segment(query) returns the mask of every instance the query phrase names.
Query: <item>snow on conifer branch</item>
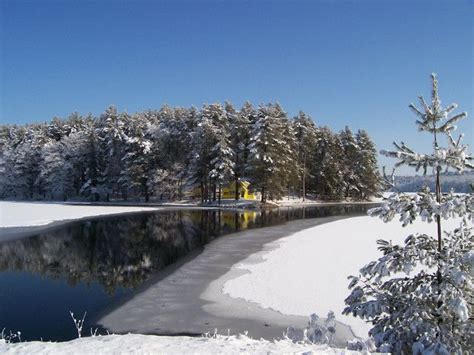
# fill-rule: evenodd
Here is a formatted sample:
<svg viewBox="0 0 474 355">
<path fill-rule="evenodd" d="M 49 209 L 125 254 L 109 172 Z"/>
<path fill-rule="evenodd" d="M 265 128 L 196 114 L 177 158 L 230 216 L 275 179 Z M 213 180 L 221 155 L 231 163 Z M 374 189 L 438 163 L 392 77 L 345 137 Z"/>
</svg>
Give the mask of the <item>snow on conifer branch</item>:
<svg viewBox="0 0 474 355">
<path fill-rule="evenodd" d="M 393 194 L 386 200 L 384 205 L 380 207 L 376 207 L 368 211 L 370 216 L 378 216 L 385 222 L 391 221 L 396 215 L 400 215 L 400 222 L 405 226 L 414 221 L 418 216 L 423 221 L 433 222 L 435 216 L 438 215 L 445 219 L 464 216 L 470 220 L 474 219 L 474 196 L 471 194 L 455 194 L 451 192 L 447 194 L 443 194 L 439 204 L 436 200 L 436 195 L 428 190 L 424 190 L 417 193 L 416 195 L 403 193 L 397 194 Z"/>
<path fill-rule="evenodd" d="M 414 167 L 416 171 L 423 169 L 423 173 L 426 174 L 429 167 L 435 168 L 438 167 L 444 167 L 447 171 L 450 167 L 461 172 L 467 169 L 473 169 L 474 166 L 471 162 L 474 158 L 467 152 L 468 146 L 460 143 L 464 135 L 460 135 L 456 141 L 449 132 L 447 134 L 449 147 L 445 149 L 437 147 L 432 154 L 421 154 L 416 152 L 410 148 L 403 142 L 399 144 L 395 142 L 393 143 L 396 149 L 393 151 L 387 151 L 383 150 L 379 153 L 388 157 L 393 157 L 400 160 L 394 165 L 397 167 L 404 165 Z"/>
<path fill-rule="evenodd" d="M 419 97 L 422 110 L 418 109 L 412 102 L 409 106 L 415 114 L 419 116 L 421 120 L 417 120 L 416 122 L 420 131 L 426 131 L 431 133 L 435 132 L 447 133 L 456 129 L 455 123 L 467 116 L 467 112 L 463 112 L 454 116 L 450 117 L 449 116 L 453 110 L 457 108 L 457 104 L 454 103 L 442 109 L 438 93 L 438 82 L 436 74 L 431 74 L 432 84 L 432 101 L 431 106 L 427 104 L 423 96 Z M 439 125 L 444 119 L 446 122 Z"/>
</svg>

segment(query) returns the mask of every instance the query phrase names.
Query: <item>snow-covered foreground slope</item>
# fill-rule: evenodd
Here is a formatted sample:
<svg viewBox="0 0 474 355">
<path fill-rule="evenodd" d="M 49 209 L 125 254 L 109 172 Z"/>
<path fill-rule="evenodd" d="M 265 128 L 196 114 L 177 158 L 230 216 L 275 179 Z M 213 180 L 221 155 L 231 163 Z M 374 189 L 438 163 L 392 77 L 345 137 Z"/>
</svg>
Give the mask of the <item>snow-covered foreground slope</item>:
<svg viewBox="0 0 474 355">
<path fill-rule="evenodd" d="M 0 201 L 0 228 L 9 227 L 43 226 L 55 222 L 67 220 L 72 220 L 90 217 L 134 212 L 149 211 L 156 211 L 164 208 L 156 207 L 138 207 L 126 206 L 122 207 L 110 206 L 74 205 L 70 205 L 55 203 L 37 203 Z"/>
<path fill-rule="evenodd" d="M 271 308 L 285 314 L 306 316 L 312 313 L 325 317 L 330 310 L 334 311 L 337 319 L 343 323 L 350 325 L 356 335 L 365 339 L 370 326 L 358 318 L 341 315 L 344 305 L 344 299 L 349 295 L 347 275 L 357 275 L 360 268 L 369 262 L 378 258 L 382 254 L 377 250 L 376 239 L 384 239 L 391 240 L 395 243 L 401 243 L 410 234 L 419 232 L 434 235 L 437 226 L 433 223 L 429 224 L 419 221 L 403 229 L 398 221 L 383 223 L 380 219 L 364 216 L 345 219 L 325 224 L 301 231 L 273 243 L 275 248 L 268 252 L 257 253 L 249 257 L 235 267 L 249 271 L 248 272 L 225 283 L 223 291 L 232 297 L 245 299 L 266 308 Z M 443 229 L 451 230 L 459 226 L 460 220 L 442 221 Z"/>
<path fill-rule="evenodd" d="M 127 335 L 113 335 L 83 338 L 61 343 L 41 342 L 30 342 L 10 344 L 0 341 L 0 353 L 23 354 L 141 354 L 246 354 L 280 354 L 284 353 L 299 354 L 358 354 L 358 352 L 330 348 L 323 345 L 296 344 L 286 340 L 271 342 L 264 340 L 256 340 L 243 336 L 231 336 L 201 337 L 196 338 L 183 336 L 177 337 L 129 334 Z"/>
</svg>

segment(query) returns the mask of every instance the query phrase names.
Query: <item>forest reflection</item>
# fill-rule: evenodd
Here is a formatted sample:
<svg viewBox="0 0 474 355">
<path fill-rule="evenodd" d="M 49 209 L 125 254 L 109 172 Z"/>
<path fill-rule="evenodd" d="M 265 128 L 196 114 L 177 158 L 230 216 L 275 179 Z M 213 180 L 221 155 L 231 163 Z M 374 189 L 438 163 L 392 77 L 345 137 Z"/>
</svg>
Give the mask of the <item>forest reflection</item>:
<svg viewBox="0 0 474 355">
<path fill-rule="evenodd" d="M 118 287 L 126 289 L 135 288 L 156 272 L 171 264 L 192 251 L 198 250 L 218 236 L 242 230 L 279 224 L 290 220 L 338 215 L 365 214 L 368 206 L 360 205 L 277 209 L 265 211 L 193 210 L 171 211 L 95 219 L 90 221 L 71 223 L 59 229 L 19 240 L 0 243 L 0 272 L 13 271 L 26 272 L 44 277 L 66 281 L 70 285 L 97 283 L 109 294 L 113 294 Z"/>
</svg>

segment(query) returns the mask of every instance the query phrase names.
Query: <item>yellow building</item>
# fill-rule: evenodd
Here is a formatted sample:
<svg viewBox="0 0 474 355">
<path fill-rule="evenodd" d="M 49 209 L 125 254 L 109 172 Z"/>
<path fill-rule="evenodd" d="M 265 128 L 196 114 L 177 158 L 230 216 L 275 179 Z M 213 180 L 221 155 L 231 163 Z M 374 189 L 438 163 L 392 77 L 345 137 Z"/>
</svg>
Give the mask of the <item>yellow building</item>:
<svg viewBox="0 0 474 355">
<path fill-rule="evenodd" d="M 254 192 L 250 189 L 250 184 L 248 181 L 242 180 L 243 181 L 239 181 L 239 187 L 240 199 L 247 200 L 255 200 L 258 198 L 257 197 Z M 235 199 L 235 182 L 234 182 L 222 187 L 222 193 L 221 197 L 224 199 Z"/>
</svg>

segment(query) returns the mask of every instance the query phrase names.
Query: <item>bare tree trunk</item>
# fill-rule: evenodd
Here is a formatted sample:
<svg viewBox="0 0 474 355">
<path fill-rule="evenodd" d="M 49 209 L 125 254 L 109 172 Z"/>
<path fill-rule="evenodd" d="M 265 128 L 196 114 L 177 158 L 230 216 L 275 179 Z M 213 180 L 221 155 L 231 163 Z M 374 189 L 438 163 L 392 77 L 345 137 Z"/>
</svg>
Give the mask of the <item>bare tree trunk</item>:
<svg viewBox="0 0 474 355">
<path fill-rule="evenodd" d="M 206 202 L 210 202 L 211 200 L 211 185 L 208 178 L 206 178 Z"/>
<path fill-rule="evenodd" d="M 438 257 L 441 258 L 442 246 L 442 236 L 441 219 L 439 213 L 436 216 L 437 229 L 438 245 Z M 440 177 L 440 173 L 441 167 L 437 165 L 436 170 L 436 199 L 439 204 L 441 201 L 441 192 Z M 441 286 L 442 280 L 441 267 L 438 261 L 437 278 L 438 286 L 439 286 L 438 290 L 438 294 L 441 295 Z M 438 148 L 436 126 L 436 122 L 433 123 L 434 129 L 434 145 L 436 151 Z M 437 307 L 439 308 L 442 306 L 442 301 L 440 296 Z M 437 314 L 438 320 L 438 324 L 442 323 L 441 315 Z"/>
<path fill-rule="evenodd" d="M 304 154 L 303 165 L 303 169 L 302 186 L 302 198 L 303 202 L 305 201 L 306 189 L 306 154 Z"/>
<path fill-rule="evenodd" d="M 147 181 L 145 180 L 143 185 L 144 189 L 145 198 L 145 202 L 149 202 L 149 194 Z"/>
<path fill-rule="evenodd" d="M 235 200 L 239 200 L 240 196 L 239 187 L 239 177 L 237 176 L 235 176 Z"/>
<path fill-rule="evenodd" d="M 441 194 L 440 173 L 441 167 L 437 165 L 436 170 L 436 200 L 439 204 L 441 201 Z M 437 230 L 438 242 L 438 252 L 441 253 L 442 249 L 442 239 L 441 222 L 440 215 L 436 215 Z M 435 150 L 439 149 L 438 148 L 436 127 L 436 123 L 434 123 L 434 140 Z M 439 274 L 439 280 L 441 277 L 440 272 Z"/>
<path fill-rule="evenodd" d="M 436 170 L 436 199 L 439 204 L 441 201 L 441 192 L 440 177 L 440 173 L 441 167 L 438 166 Z M 440 215 L 436 215 L 437 224 L 438 244 L 438 252 L 440 252 L 441 254 L 442 248 L 442 239 L 441 222 Z"/>
<path fill-rule="evenodd" d="M 221 184 L 219 183 L 218 199 L 218 203 L 220 206 L 221 202 Z"/>
<path fill-rule="evenodd" d="M 201 180 L 200 186 L 201 194 L 201 203 L 204 203 L 204 199 L 205 193 L 204 184 Z"/>
</svg>

